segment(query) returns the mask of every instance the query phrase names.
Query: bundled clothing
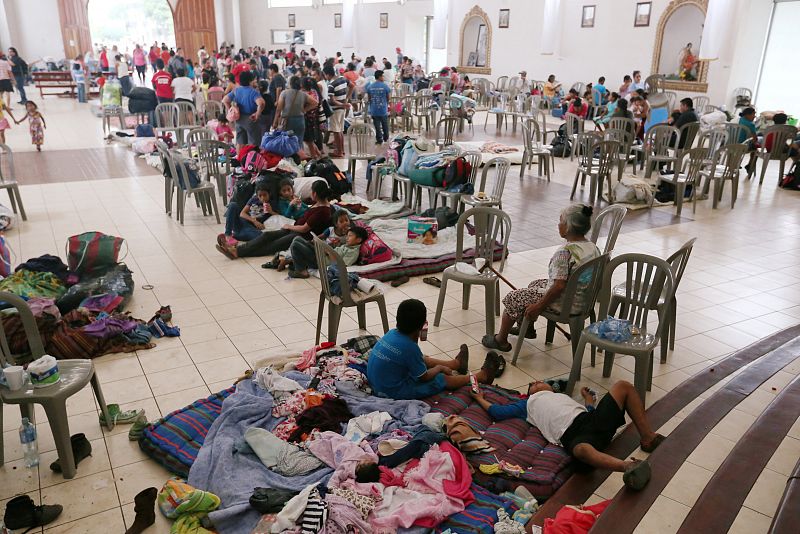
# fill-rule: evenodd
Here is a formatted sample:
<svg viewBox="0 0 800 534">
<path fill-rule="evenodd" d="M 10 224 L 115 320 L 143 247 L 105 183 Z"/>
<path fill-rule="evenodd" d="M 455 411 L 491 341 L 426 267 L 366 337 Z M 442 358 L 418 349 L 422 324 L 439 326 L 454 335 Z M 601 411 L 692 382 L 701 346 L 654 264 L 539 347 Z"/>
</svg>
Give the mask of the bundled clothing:
<svg viewBox="0 0 800 534">
<path fill-rule="evenodd" d="M 165 484 L 157 498 L 158 507 L 164 516 L 175 521 L 171 529 L 172 533 L 212 534 L 209 530 L 203 528 L 201 520 L 207 516 L 209 512 L 216 510 L 220 504 L 219 497 L 209 492 L 197 489 L 177 479 L 170 479 Z"/>
<path fill-rule="evenodd" d="M 322 467 L 323 463 L 314 455 L 282 440 L 267 430 L 260 428 L 254 427 L 248 429 L 245 433 L 244 439 L 265 466 L 279 474 L 289 477 L 303 475 Z"/>
<path fill-rule="evenodd" d="M 301 413 L 296 419 L 295 423 L 298 427 L 289 435 L 289 441 L 293 442 L 302 441 L 314 430 L 325 431 L 341 432 L 341 426 L 354 417 L 348 408 L 346 402 L 341 399 L 325 399 L 321 405 L 312 407 Z"/>
</svg>

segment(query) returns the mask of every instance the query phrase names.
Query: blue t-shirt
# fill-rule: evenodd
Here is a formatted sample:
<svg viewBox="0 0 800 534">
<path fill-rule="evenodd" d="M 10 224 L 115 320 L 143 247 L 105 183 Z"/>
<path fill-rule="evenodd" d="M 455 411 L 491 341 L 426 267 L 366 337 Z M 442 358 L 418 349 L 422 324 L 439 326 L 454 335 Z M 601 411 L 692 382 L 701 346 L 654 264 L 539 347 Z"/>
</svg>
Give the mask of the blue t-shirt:
<svg viewBox="0 0 800 534">
<path fill-rule="evenodd" d="M 405 393 L 416 385 L 420 377 L 427 372 L 427 367 L 423 359 L 423 354 L 418 344 L 396 329 L 392 329 L 380 339 L 370 352 L 367 367 L 367 377 L 373 390 L 391 398 L 406 398 Z"/>
<path fill-rule="evenodd" d="M 246 204 L 249 208 L 249 212 L 250 216 L 263 223 L 267 219 L 269 215 L 265 209 L 265 204 L 259 199 L 257 195 L 253 195 Z"/>
<path fill-rule="evenodd" d="M 388 115 L 388 100 L 390 93 L 390 89 L 387 84 L 381 81 L 376 81 L 369 84 L 366 88 L 366 92 L 369 96 L 369 112 L 371 116 L 383 117 Z"/>
<path fill-rule="evenodd" d="M 527 398 L 504 405 L 492 404 L 487 412 L 494 421 L 501 421 L 512 418 L 516 418 L 527 419 Z"/>
<path fill-rule="evenodd" d="M 593 89 L 596 89 L 600 94 L 601 99 L 600 97 L 601 102 L 598 102 L 596 98 L 594 99 L 595 101 L 595 105 L 601 105 L 603 100 L 604 102 L 606 99 L 607 88 L 603 85 L 599 84 L 597 84 L 593 86 Z"/>
<path fill-rule="evenodd" d="M 737 142 L 742 143 L 746 141 L 753 136 L 757 134 L 757 130 L 755 124 L 751 121 L 743 117 L 740 117 L 739 124 L 746 127 L 749 132 L 749 134 L 745 132 L 740 132 L 739 138 Z"/>
<path fill-rule="evenodd" d="M 231 97 L 238 105 L 241 116 L 249 115 L 257 111 L 257 107 L 256 100 L 261 97 L 260 93 L 255 89 L 251 87 L 238 86 L 234 90 Z"/>
</svg>

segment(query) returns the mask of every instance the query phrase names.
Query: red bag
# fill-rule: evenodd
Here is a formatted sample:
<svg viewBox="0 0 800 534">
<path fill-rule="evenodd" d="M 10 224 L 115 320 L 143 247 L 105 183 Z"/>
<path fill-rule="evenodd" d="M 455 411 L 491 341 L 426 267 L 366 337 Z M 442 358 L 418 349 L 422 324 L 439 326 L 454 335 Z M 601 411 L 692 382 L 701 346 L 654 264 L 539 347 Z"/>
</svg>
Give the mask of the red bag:
<svg viewBox="0 0 800 534">
<path fill-rule="evenodd" d="M 385 262 L 391 260 L 393 256 L 392 251 L 384 241 L 374 233 L 369 226 L 358 224 L 367 230 L 368 234 L 368 238 L 363 241 L 360 247 L 358 265 L 367 265 Z"/>
<path fill-rule="evenodd" d="M 601 513 L 611 504 L 611 500 L 607 500 L 596 504 L 587 506 L 579 506 L 565 505 L 557 512 L 555 518 L 549 518 L 545 519 L 543 531 L 544 534 L 584 534 L 588 533 Z"/>
<path fill-rule="evenodd" d="M 85 233 L 69 237 L 66 246 L 67 263 L 70 270 L 82 275 L 89 275 L 94 276 L 102 274 L 117 264 L 120 260 L 119 255 L 124 238 L 107 235 L 100 232 L 85 232 Z"/>
</svg>

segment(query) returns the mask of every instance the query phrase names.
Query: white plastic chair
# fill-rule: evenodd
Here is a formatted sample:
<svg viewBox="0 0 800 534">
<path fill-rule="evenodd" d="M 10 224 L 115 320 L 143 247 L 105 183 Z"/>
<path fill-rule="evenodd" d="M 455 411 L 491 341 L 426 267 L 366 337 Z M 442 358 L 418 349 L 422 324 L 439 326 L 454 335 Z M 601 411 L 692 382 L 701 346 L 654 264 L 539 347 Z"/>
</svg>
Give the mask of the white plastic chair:
<svg viewBox="0 0 800 534">
<path fill-rule="evenodd" d="M 703 167 L 707 151 L 705 148 L 694 148 L 687 151 L 684 151 L 674 174 L 660 175 L 658 179 L 662 182 L 672 183 L 675 187 L 675 195 L 676 215 L 680 217 L 687 184 L 692 184 L 692 192 L 693 212 L 696 211 L 697 188 L 699 187 L 700 179 L 700 172 Z"/>
<path fill-rule="evenodd" d="M 678 134 L 677 128 L 664 124 L 659 124 L 650 128 L 645 135 L 644 140 L 644 155 L 645 179 L 650 178 L 653 170 L 661 164 L 665 164 L 674 167 L 677 162 L 676 156 L 670 152 L 670 141 L 673 137 L 677 138 Z"/>
<path fill-rule="evenodd" d="M 532 167 L 534 158 L 536 158 L 538 166 L 538 173 L 541 177 L 543 166 L 549 183 L 551 176 L 550 168 L 554 161 L 551 151 L 543 146 L 541 133 L 538 122 L 531 117 L 526 120 L 522 125 L 524 146 L 524 150 L 520 167 L 520 178 L 522 178 L 526 169 Z"/>
<path fill-rule="evenodd" d="M 745 154 L 747 151 L 747 146 L 743 144 L 728 144 L 716 153 L 715 157 L 709 168 L 700 171 L 700 177 L 707 179 L 703 190 L 708 192 L 709 186 L 709 182 L 713 182 L 713 198 L 712 209 L 716 209 L 721 199 L 724 187 L 724 182 L 731 181 L 731 209 L 733 209 L 738 193 L 738 187 L 740 167 Z"/>
<path fill-rule="evenodd" d="M 194 195 L 198 202 L 202 210 L 204 216 L 213 213 L 216 219 L 217 225 L 221 223 L 220 217 L 213 184 L 207 181 L 202 181 L 194 186 L 189 178 L 190 174 L 190 164 L 193 164 L 192 160 L 185 158 L 176 150 L 171 150 L 171 154 L 175 172 L 172 176 L 179 190 L 178 213 L 178 220 L 182 226 L 185 221 L 185 208 L 188 197 Z"/>
<path fill-rule="evenodd" d="M 471 168 L 467 183 L 472 184 L 474 189 L 475 182 L 482 162 L 482 154 L 478 151 L 468 151 L 460 154 L 460 157 L 464 157 L 470 165 Z M 443 189 L 439 189 L 436 194 L 442 198 L 442 205 L 446 207 L 451 200 L 451 209 L 454 211 L 461 209 L 463 211 L 464 204 L 459 202 L 460 197 L 465 194 L 453 192 Z"/>
<path fill-rule="evenodd" d="M 506 158 L 499 157 L 489 160 L 484 166 L 481 175 L 481 179 L 475 188 L 475 193 L 482 192 L 486 192 L 488 175 L 494 169 L 495 177 L 492 189 L 485 201 L 479 201 L 470 195 L 461 195 L 459 198 L 459 205 L 478 206 L 498 206 L 502 211 L 502 198 L 504 190 L 506 178 L 511 165 L 510 161 Z"/>
<path fill-rule="evenodd" d="M 374 144 L 376 134 L 373 126 L 365 123 L 354 123 L 349 129 L 347 135 L 347 151 L 348 171 L 350 172 L 354 185 L 357 162 L 362 161 L 370 162 L 378 157 L 371 151 Z"/>
<path fill-rule="evenodd" d="M 11 206 L 14 213 L 19 213 L 23 221 L 27 221 L 27 217 L 20 194 L 18 182 L 16 178 L 13 156 L 13 152 L 9 146 L 5 144 L 0 144 L 0 189 L 6 189 L 8 193 Z"/>
<path fill-rule="evenodd" d="M 789 156 L 789 151 L 788 144 L 793 142 L 798 129 L 790 125 L 774 125 L 764 131 L 764 140 L 771 137 L 771 150 L 767 152 L 766 147 L 759 148 L 755 153 L 755 157 L 762 162 L 759 184 L 760 186 L 763 182 L 767 167 L 770 161 L 775 160 L 779 160 L 779 172 L 778 177 L 779 183 L 784 175 L 785 163 Z M 754 164 L 752 168 L 752 173 L 748 173 L 748 179 L 755 174 L 756 165 Z"/>
<path fill-rule="evenodd" d="M 456 226 L 457 236 L 455 265 L 446 268 L 442 275 L 442 279 L 434 322 L 434 327 L 440 324 L 448 282 L 452 281 L 461 283 L 463 287 L 462 300 L 462 309 L 469 309 L 470 294 L 472 285 L 484 286 L 485 295 L 486 335 L 493 335 L 495 331 L 495 316 L 500 314 L 500 277 L 489 268 L 475 274 L 464 272 L 461 267 L 464 263 L 464 234 L 467 223 L 471 220 L 474 228 L 475 245 L 474 252 L 474 259 L 482 258 L 484 265 L 493 266 L 495 261 L 495 251 L 499 236 L 502 240 L 501 258 L 498 271 L 502 272 L 505 262 L 511 228 L 511 217 L 501 210 L 493 207 L 477 207 L 466 210 L 459 218 Z"/>
</svg>

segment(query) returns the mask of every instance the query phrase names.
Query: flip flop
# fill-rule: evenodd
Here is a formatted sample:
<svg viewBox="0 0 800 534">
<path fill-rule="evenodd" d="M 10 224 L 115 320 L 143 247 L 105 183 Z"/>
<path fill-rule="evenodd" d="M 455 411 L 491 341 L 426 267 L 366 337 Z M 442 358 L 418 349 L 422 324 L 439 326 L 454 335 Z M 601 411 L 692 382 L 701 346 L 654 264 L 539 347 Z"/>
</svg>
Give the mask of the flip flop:
<svg viewBox="0 0 800 534">
<path fill-rule="evenodd" d="M 217 250 L 228 258 L 232 260 L 236 259 L 233 255 L 227 248 L 228 247 L 219 246 L 221 245 L 217 244 L 216 247 Z"/>
<path fill-rule="evenodd" d="M 409 277 L 407 276 L 403 276 L 401 277 L 396 279 L 391 282 L 390 285 L 395 288 L 408 282 L 409 282 Z"/>
<path fill-rule="evenodd" d="M 497 341 L 494 335 L 485 335 L 482 339 L 482 345 L 487 348 L 497 350 L 504 352 L 508 352 L 512 350 L 512 345 L 508 342 L 504 345 L 500 345 Z"/>
<path fill-rule="evenodd" d="M 626 487 L 636 491 L 642 490 L 648 483 L 651 477 L 651 468 L 648 462 L 644 461 L 639 461 L 625 469 L 623 476 L 623 481 Z"/>
<path fill-rule="evenodd" d="M 641 449 L 645 452 L 650 453 L 654 451 L 666 438 L 666 437 L 660 434 L 656 434 L 656 436 L 651 443 L 647 446 L 641 446 Z"/>
<path fill-rule="evenodd" d="M 438 278 L 434 277 L 426 277 L 422 279 L 424 283 L 431 285 L 438 288 L 441 288 L 442 282 Z"/>
<path fill-rule="evenodd" d="M 277 269 L 279 265 L 280 261 L 280 260 L 276 255 L 276 257 L 269 261 L 261 265 L 262 268 L 267 269 Z"/>
</svg>

